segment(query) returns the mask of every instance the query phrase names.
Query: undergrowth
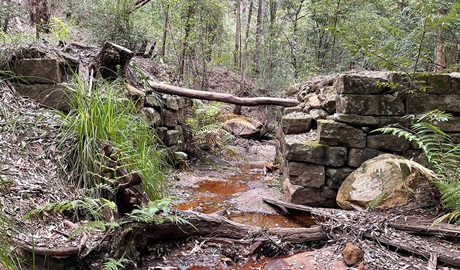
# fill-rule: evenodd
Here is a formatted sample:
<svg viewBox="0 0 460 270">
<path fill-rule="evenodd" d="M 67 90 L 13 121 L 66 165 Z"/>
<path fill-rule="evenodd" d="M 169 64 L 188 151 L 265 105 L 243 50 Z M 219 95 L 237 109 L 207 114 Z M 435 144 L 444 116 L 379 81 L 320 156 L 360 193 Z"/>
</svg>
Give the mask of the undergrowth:
<svg viewBox="0 0 460 270">
<path fill-rule="evenodd" d="M 437 219 L 437 222 L 443 221 L 454 222 L 460 225 L 460 182 L 459 178 L 460 174 L 460 144 L 454 143 L 450 135 L 442 131 L 439 125 L 451 119 L 452 115 L 436 110 L 428 113 L 412 117 L 413 122 L 410 129 L 395 127 L 387 127 L 374 130 L 386 133 L 396 135 L 416 144 L 424 153 L 436 174 L 438 179 L 435 182 L 441 193 L 441 200 L 444 206 L 449 212 Z"/>
<path fill-rule="evenodd" d="M 135 106 L 133 102 L 125 98 L 123 94 L 125 90 L 123 84 L 119 82 L 110 83 L 102 82 L 93 86 L 84 82 L 77 76 L 73 83 L 75 95 L 72 104 L 72 110 L 67 114 L 60 114 L 64 121 L 61 137 L 60 147 L 67 153 L 66 160 L 72 181 L 79 187 L 89 190 L 101 185 L 108 184 L 107 178 L 102 177 L 105 163 L 103 152 L 103 144 L 110 144 L 117 152 L 120 158 L 130 171 L 138 171 L 142 176 L 142 187 L 152 201 L 161 198 L 167 193 L 163 170 L 164 163 L 160 150 L 161 146 L 156 134 L 140 116 L 135 111 Z"/>
<path fill-rule="evenodd" d="M 216 102 L 203 103 L 202 101 L 194 100 L 195 104 L 194 105 L 195 109 L 193 117 L 187 119 L 188 129 L 189 127 L 192 137 L 192 143 L 199 147 L 202 150 L 218 153 L 232 151 L 227 147 L 228 143 L 234 136 L 231 131 L 233 127 L 237 126 L 242 130 L 245 128 L 256 129 L 249 118 L 241 115 L 237 115 L 230 113 L 225 113 L 222 103 Z"/>
</svg>

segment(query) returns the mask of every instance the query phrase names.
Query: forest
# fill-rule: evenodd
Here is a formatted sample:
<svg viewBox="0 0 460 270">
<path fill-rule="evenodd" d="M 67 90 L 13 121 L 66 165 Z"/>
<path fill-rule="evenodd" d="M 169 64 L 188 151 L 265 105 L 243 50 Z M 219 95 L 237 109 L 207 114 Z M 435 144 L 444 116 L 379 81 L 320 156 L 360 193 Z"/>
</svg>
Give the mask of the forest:
<svg viewBox="0 0 460 270">
<path fill-rule="evenodd" d="M 448 81 L 449 87 L 460 86 L 460 3 L 452 0 L 229 0 L 2 0 L 0 12 L 0 150 L 0 251 L 0 269 L 282 269 L 278 262 L 295 270 L 295 260 L 277 255 L 314 256 L 313 264 L 336 256 L 340 251 L 340 267 L 325 263 L 331 269 L 422 269 L 458 269 L 460 252 L 458 241 L 460 233 L 459 135 L 441 131 L 437 123 L 453 120 L 456 129 L 460 110 L 453 100 L 446 102 L 454 115 L 438 110 L 409 118 L 412 125 L 380 127 L 377 131 L 398 136 L 424 156 L 426 163 L 414 166 L 434 180 L 420 201 L 426 205 L 411 205 L 386 211 L 372 209 L 388 195 L 382 193 L 365 208 L 355 207 L 351 210 L 298 205 L 280 200 L 283 183 L 282 161 L 275 159 L 276 137 L 283 132 L 282 118 L 288 107 L 303 106 L 294 116 L 311 115 L 310 104 L 346 84 L 348 74 L 373 74 L 379 78 L 391 73 L 408 79 L 410 87 L 416 86 L 429 74 Z M 264 186 L 262 204 L 276 208 L 276 216 L 308 218 L 314 225 L 295 224 L 293 228 L 280 226 L 271 211 L 262 216 L 272 220 L 273 226 L 239 223 L 230 217 L 236 204 L 250 205 L 256 196 L 251 193 L 242 202 L 232 197 L 208 213 L 209 195 L 192 207 L 183 202 L 199 195 L 198 183 L 208 184 L 218 178 L 226 185 L 234 176 L 239 186 L 256 185 L 254 179 L 239 179 L 240 175 L 257 178 Z M 369 88 L 390 97 L 399 85 L 378 81 Z M 356 263 L 341 262 L 352 241 L 359 247 Z M 53 89 L 40 103 L 22 91 Z M 54 99 L 48 105 L 42 101 L 62 89 L 69 101 L 64 105 Z M 430 86 L 407 90 L 404 97 L 415 92 L 432 94 Z M 313 119 L 312 132 L 334 112 Z M 51 77 L 44 80 L 21 74 L 23 70 Z M 168 95 L 231 102 L 237 106 Z M 35 61 L 51 67 L 28 68 Z M 373 132 L 366 123 L 358 132 Z M 412 158 L 397 165 L 411 167 Z M 309 131 L 298 137 L 317 138 Z M 450 88 L 437 96 L 453 94 Z M 113 69 L 103 64 L 114 60 Z M 248 130 L 258 132 L 241 135 Z M 244 193 L 238 189 L 228 193 Z"/>
</svg>

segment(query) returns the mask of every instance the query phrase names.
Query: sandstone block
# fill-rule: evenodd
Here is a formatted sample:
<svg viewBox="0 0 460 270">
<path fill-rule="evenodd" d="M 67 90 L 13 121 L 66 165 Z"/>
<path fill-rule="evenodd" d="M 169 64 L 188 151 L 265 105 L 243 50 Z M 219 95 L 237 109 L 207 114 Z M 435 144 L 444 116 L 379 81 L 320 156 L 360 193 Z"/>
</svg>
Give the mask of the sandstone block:
<svg viewBox="0 0 460 270">
<path fill-rule="evenodd" d="M 40 103 L 41 105 L 63 111 L 69 111 L 71 108 L 70 102 L 74 94 L 74 92 L 62 84 L 36 84 L 32 85 L 20 84 L 14 84 L 16 91 L 21 95 L 29 97 L 34 100 Z"/>
<path fill-rule="evenodd" d="M 322 119 L 326 119 L 329 115 L 330 114 L 326 111 L 322 109 L 316 108 L 309 110 L 309 114 L 311 115 L 314 120 Z"/>
<path fill-rule="evenodd" d="M 292 203 L 317 207 L 335 207 L 336 205 L 335 198 L 337 193 L 333 190 L 326 187 L 320 188 L 304 187 L 290 183 L 289 179 L 285 179 L 283 184 L 283 188 L 287 201 Z"/>
<path fill-rule="evenodd" d="M 425 74 L 421 73 L 415 74 L 411 82 L 408 76 L 402 73 L 393 73 L 389 75 L 389 81 L 396 85 L 398 91 L 405 91 L 414 90 L 417 92 L 423 92 L 429 94 L 441 94 L 439 95 L 458 93 L 460 91 L 453 88 L 453 81 L 450 75 L 444 74 Z"/>
<path fill-rule="evenodd" d="M 165 108 L 175 111 L 179 110 L 180 106 L 179 105 L 179 100 L 182 99 L 178 96 L 163 95 L 164 104 Z"/>
<path fill-rule="evenodd" d="M 442 95 L 431 94 L 421 93 L 415 93 L 408 96 L 407 105 L 407 113 L 412 114 L 423 113 L 437 109 L 441 109 L 447 112 L 457 113 L 460 112 L 460 96 L 452 94 Z"/>
<path fill-rule="evenodd" d="M 164 141 L 167 135 L 168 128 L 164 127 L 157 127 L 155 130 L 159 138 L 162 142 Z"/>
<path fill-rule="evenodd" d="M 348 154 L 348 158 L 347 165 L 351 166 L 352 167 L 357 167 L 361 166 L 361 164 L 368 160 L 373 158 L 381 154 L 382 152 L 377 150 L 368 148 L 362 149 L 353 148 L 349 150 Z"/>
<path fill-rule="evenodd" d="M 439 128 L 445 132 L 460 132 L 460 117 L 454 117 L 448 121 L 438 122 L 437 122 L 433 124 L 439 127 Z"/>
<path fill-rule="evenodd" d="M 410 120 L 408 118 L 401 116 L 378 116 L 379 124 L 378 122 L 378 127 L 385 127 L 389 125 L 400 124 L 404 125 L 405 126 L 410 124 Z"/>
<path fill-rule="evenodd" d="M 287 141 L 285 147 L 286 159 L 290 161 L 303 162 L 316 163 L 314 164 L 335 166 L 337 167 L 342 166 L 346 163 L 347 155 L 347 147 L 335 147 L 319 144 L 315 142 L 308 141 L 304 142 L 291 141 Z"/>
<path fill-rule="evenodd" d="M 357 246 L 349 242 L 345 244 L 347 245 L 346 246 L 342 252 L 342 256 L 346 265 L 351 267 L 357 265 L 362 261 L 364 257 L 364 253 L 362 249 L 361 249 Z"/>
<path fill-rule="evenodd" d="M 150 107 L 160 108 L 162 106 L 162 102 L 160 98 L 157 94 L 153 93 L 148 95 L 147 95 L 144 102 L 145 106 Z"/>
<path fill-rule="evenodd" d="M 335 84 L 337 94 L 360 94 L 364 95 L 375 94 L 380 94 L 385 93 L 391 90 L 390 88 L 384 85 L 389 81 L 383 78 L 374 78 L 364 77 L 357 75 L 341 75 L 337 80 Z"/>
<path fill-rule="evenodd" d="M 379 119 L 375 117 L 371 116 L 365 116 L 353 114 L 347 114 L 335 113 L 335 114 L 329 117 L 329 119 L 331 119 L 337 122 L 339 122 L 354 126 L 375 126 L 379 124 Z"/>
<path fill-rule="evenodd" d="M 366 148 L 366 137 L 363 131 L 342 123 L 335 122 L 330 120 L 317 120 L 318 129 L 317 127 L 318 137 L 319 143 L 322 144 L 334 146 L 345 146 L 357 148 Z"/>
<path fill-rule="evenodd" d="M 352 168 L 346 167 L 342 167 L 344 168 L 327 168 L 326 171 L 326 186 L 333 189 L 338 189 L 346 178 L 355 170 Z"/>
<path fill-rule="evenodd" d="M 283 115 L 287 115 L 293 113 L 302 112 L 302 108 L 300 107 L 285 107 L 287 108 L 283 108 L 282 113 Z"/>
<path fill-rule="evenodd" d="M 375 135 L 369 135 L 367 138 L 367 147 L 370 148 L 385 151 L 389 151 L 402 152 L 408 149 L 409 147 L 409 142 L 403 138 L 398 137 L 390 134 L 379 134 Z"/>
<path fill-rule="evenodd" d="M 161 110 L 163 126 L 164 126 L 168 128 L 173 128 L 178 124 L 178 120 L 176 112 L 169 110 L 165 109 Z"/>
<path fill-rule="evenodd" d="M 310 115 L 302 113 L 292 113 L 294 114 L 289 114 L 282 117 L 282 119 L 281 123 L 282 129 L 285 134 L 296 134 L 306 132 L 310 130 L 311 128 L 312 121 L 312 117 Z"/>
<path fill-rule="evenodd" d="M 385 115 L 404 115 L 405 112 L 404 105 L 402 98 L 398 94 L 388 95 L 358 95 L 355 94 L 351 95 L 338 95 L 336 99 L 336 109 L 337 113 L 349 114 L 368 115 L 372 116 Z"/>
<path fill-rule="evenodd" d="M 177 144 L 179 140 L 180 134 L 181 133 L 177 130 L 167 130 L 165 138 L 164 137 L 163 143 L 167 146 L 171 146 Z"/>
<path fill-rule="evenodd" d="M 289 178 L 292 184 L 301 186 L 306 187 L 320 188 L 324 186 L 325 182 L 325 166 L 307 163 L 289 162 L 288 166 L 289 174 Z"/>
<path fill-rule="evenodd" d="M 13 71 L 15 75 L 26 81 L 30 83 L 51 84 L 63 82 L 63 69 L 60 65 L 58 60 L 54 59 L 20 59 L 15 62 L 13 67 Z"/>
<path fill-rule="evenodd" d="M 153 126 L 157 127 L 161 125 L 161 119 L 162 119 L 160 114 L 158 111 L 151 107 L 145 107 L 143 108 L 142 109 L 142 113 L 144 117 L 144 119 L 151 125 L 155 125 Z"/>
</svg>

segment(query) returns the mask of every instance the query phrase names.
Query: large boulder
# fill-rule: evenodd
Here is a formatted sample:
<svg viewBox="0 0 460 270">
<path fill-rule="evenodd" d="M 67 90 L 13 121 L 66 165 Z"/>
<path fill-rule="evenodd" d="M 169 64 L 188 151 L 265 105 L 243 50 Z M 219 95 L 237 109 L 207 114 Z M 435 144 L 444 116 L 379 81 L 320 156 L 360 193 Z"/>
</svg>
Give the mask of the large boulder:
<svg viewBox="0 0 460 270">
<path fill-rule="evenodd" d="M 428 187 L 432 188 L 432 181 L 434 174 L 429 170 L 417 163 L 392 154 L 383 154 L 364 163 L 356 170 L 348 176 L 342 184 L 338 192 L 337 199 L 337 204 L 345 209 L 351 209 L 353 204 L 362 207 L 367 206 L 370 202 L 379 197 L 384 198 L 374 207 L 383 209 L 406 204 L 411 194 L 415 194 L 420 190 Z"/>
</svg>

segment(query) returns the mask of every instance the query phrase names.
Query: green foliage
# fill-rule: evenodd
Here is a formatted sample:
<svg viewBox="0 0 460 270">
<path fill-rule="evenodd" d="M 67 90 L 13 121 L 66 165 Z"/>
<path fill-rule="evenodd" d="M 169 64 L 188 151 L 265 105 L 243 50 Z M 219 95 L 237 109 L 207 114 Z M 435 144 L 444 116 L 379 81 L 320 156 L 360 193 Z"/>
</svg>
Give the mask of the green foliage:
<svg viewBox="0 0 460 270">
<path fill-rule="evenodd" d="M 98 42 L 103 42 L 109 40 L 133 50 L 142 42 L 149 40 L 149 24 L 144 20 L 150 16 L 142 11 L 144 9 L 135 9 L 135 5 L 136 0 L 102 0 L 100 1 L 86 1 L 84 4 L 85 12 L 89 12 L 89 17 L 82 22 L 91 32 L 94 40 Z"/>
<path fill-rule="evenodd" d="M 33 210 L 26 215 L 26 219 L 27 218 L 38 215 L 43 212 L 52 212 L 57 213 L 72 212 L 76 215 L 82 215 L 88 218 L 96 220 L 101 220 L 103 217 L 102 213 L 102 209 L 106 207 L 113 210 L 117 207 L 114 202 L 104 199 L 97 199 L 86 197 L 82 199 L 72 200 L 66 200 L 41 206 Z"/>
<path fill-rule="evenodd" d="M 109 143 L 119 154 L 119 158 L 130 171 L 136 170 L 143 175 L 143 189 L 151 199 L 161 198 L 166 192 L 166 188 L 163 173 L 163 163 L 156 134 L 135 111 L 135 106 L 131 101 L 121 98 L 125 90 L 123 85 L 118 83 L 104 83 L 91 88 L 76 77 L 74 85 L 75 96 L 73 100 L 73 108 L 69 114 L 60 114 L 63 119 L 63 127 L 60 146 L 67 155 L 67 162 L 70 171 L 71 179 L 77 186 L 92 191 L 110 183 L 110 179 L 103 176 L 103 170 L 108 168 L 104 166 L 107 161 L 103 154 L 103 145 Z"/>
<path fill-rule="evenodd" d="M 195 100 L 195 107 L 194 116 L 186 120 L 192 135 L 193 144 L 194 143 L 204 150 L 214 151 L 218 152 L 223 150 L 227 142 L 234 137 L 229 130 L 230 126 L 235 124 L 254 129 L 256 129 L 248 118 L 240 115 L 236 115 L 229 113 L 224 113 L 224 109 L 222 103 L 216 102 L 212 102 L 205 104 L 203 102 Z"/>
<path fill-rule="evenodd" d="M 126 265 L 127 264 L 131 262 L 131 261 L 125 258 L 124 259 L 124 254 L 121 258 L 117 259 L 111 258 L 107 258 L 107 260 L 103 265 L 103 270 L 115 270 L 124 269 Z"/>
<path fill-rule="evenodd" d="M 72 38 L 73 26 L 74 22 L 72 20 L 68 22 L 65 22 L 62 18 L 56 17 L 52 17 L 50 21 L 50 28 L 54 35 L 53 37 L 53 41 L 58 42 L 70 42 Z"/>
<path fill-rule="evenodd" d="M 436 173 L 438 179 L 435 182 L 441 193 L 441 199 L 444 205 L 444 207 L 451 212 L 439 218 L 438 222 L 444 220 L 452 221 L 460 224 L 460 168 L 460 144 L 456 144 L 452 142 L 451 136 L 442 131 L 436 124 L 449 120 L 452 116 L 440 111 L 433 111 L 413 118 L 414 122 L 410 130 L 396 127 L 388 127 L 375 130 L 381 132 L 395 135 L 406 139 L 417 144 L 423 151 Z"/>
<path fill-rule="evenodd" d="M 174 223 L 181 224 L 190 224 L 186 220 L 178 216 L 176 216 L 170 213 L 170 206 L 172 202 L 170 198 L 164 198 L 166 199 L 158 200 L 153 202 L 149 202 L 148 206 L 136 209 L 127 215 L 132 219 L 137 222 L 149 223 L 162 224 L 166 219 Z"/>
</svg>

